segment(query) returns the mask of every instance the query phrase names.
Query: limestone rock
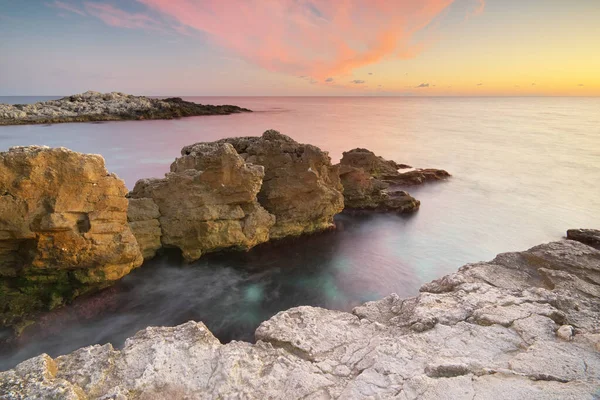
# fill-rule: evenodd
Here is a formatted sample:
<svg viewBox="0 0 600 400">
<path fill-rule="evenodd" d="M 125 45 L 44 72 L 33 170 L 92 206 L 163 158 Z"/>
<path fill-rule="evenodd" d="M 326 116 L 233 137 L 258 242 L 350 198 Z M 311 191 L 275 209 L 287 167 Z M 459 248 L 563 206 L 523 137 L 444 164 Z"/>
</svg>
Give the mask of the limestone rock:
<svg viewBox="0 0 600 400">
<path fill-rule="evenodd" d="M 346 152 L 344 152 L 340 164 L 357 168 L 360 168 L 374 178 L 381 178 L 384 176 L 397 174 L 401 165 L 393 161 L 385 159 L 364 148 L 357 148 Z"/>
<path fill-rule="evenodd" d="M 391 175 L 386 175 L 381 178 L 385 181 L 392 184 L 406 186 L 419 185 L 424 183 L 445 180 L 451 176 L 447 171 L 438 169 L 415 169 L 413 170 Z"/>
<path fill-rule="evenodd" d="M 574 240 L 578 241 L 591 246 L 595 248 L 600 250 L 600 230 L 590 229 L 571 229 L 567 231 L 567 239 Z"/>
<path fill-rule="evenodd" d="M 244 112 L 251 112 L 251 110 L 231 105 L 204 105 L 185 101 L 180 98 L 155 99 L 142 96 L 134 96 L 118 92 L 104 93 L 89 91 L 84 93 L 33 104 L 20 104 L 14 105 L 0 104 L 0 125 L 29 124 L 39 124 L 71 122 L 158 119 L 168 119 L 191 116 L 208 115 L 223 115 Z"/>
<path fill-rule="evenodd" d="M 343 196 L 337 168 L 333 166 L 327 153 L 312 145 L 297 143 L 292 139 L 273 130 L 268 130 L 260 137 L 227 138 L 214 143 L 221 144 L 230 143 L 246 162 L 264 167 L 264 180 L 258 194 L 258 201 L 267 211 L 276 217 L 275 225 L 270 229 L 270 238 L 276 239 L 324 230 L 333 226 L 333 216 L 343 210 Z M 208 144 L 200 143 L 184 147 L 181 152 L 184 157 L 195 152 Z"/>
<path fill-rule="evenodd" d="M 411 167 L 404 164 L 399 164 L 393 161 L 383 159 L 383 158 L 366 149 L 357 148 L 344 153 L 342 158 L 339 164 L 356 168 L 360 168 L 375 178 L 392 185 L 405 186 L 417 185 L 428 182 L 443 180 L 449 178 L 450 174 L 446 171 L 437 169 L 415 169 L 405 172 L 399 172 L 398 169 L 405 169 Z"/>
<path fill-rule="evenodd" d="M 151 198 L 142 198 L 136 199 L 129 199 L 128 215 L 127 215 L 129 226 L 135 237 L 142 253 L 144 259 L 148 259 L 153 258 L 158 250 L 162 247 L 161 240 L 162 233 L 159 220 L 160 216 L 159 208 Z"/>
<path fill-rule="evenodd" d="M 143 262 L 135 239 L 127 223 L 127 208 L 126 189 L 122 180 L 106 171 L 102 156 L 77 153 L 66 149 L 32 146 L 11 148 L 8 152 L 0 153 L 0 278 L 0 324 L 14 324 L 30 312 L 53 308 L 94 287 L 101 287 L 124 276 Z"/>
<path fill-rule="evenodd" d="M 390 160 L 386 160 L 366 149 L 357 148 L 343 153 L 343 157 L 339 165 L 340 177 L 344 190 L 345 212 L 354 212 L 366 210 L 375 211 L 393 211 L 401 213 L 408 213 L 417 211 L 421 203 L 404 191 L 399 189 L 397 185 L 390 185 L 389 181 L 384 181 L 383 177 L 398 176 L 402 175 L 397 171 L 400 167 L 409 167 Z"/>
<path fill-rule="evenodd" d="M 269 239 L 269 231 L 276 219 L 257 203 L 256 197 L 263 182 L 264 170 L 262 166 L 246 163 L 229 143 L 198 144 L 171 165 L 171 171 L 162 179 L 143 179 L 137 182 L 129 197 L 133 199 L 151 199 L 158 207 L 162 246 L 180 248 L 185 260 L 192 261 L 200 258 L 201 254 L 227 248 L 248 249 Z"/>
<path fill-rule="evenodd" d="M 344 199 L 345 211 L 369 210 L 380 211 L 394 211 L 402 213 L 407 213 L 417 211 L 420 205 L 420 201 L 415 199 L 406 192 L 401 190 L 389 190 L 390 185 L 372 176 L 367 172 L 361 168 L 352 167 L 347 165 L 340 165 L 340 177 L 344 190 Z"/>
<path fill-rule="evenodd" d="M 600 320 L 599 297 L 588 287 L 585 291 L 578 280 L 600 287 L 594 277 L 600 272 L 600 251 L 574 241 L 561 241 L 538 246 L 524 252 L 500 254 L 492 262 L 469 264 L 452 274 L 423 286 L 417 297 L 402 299 L 395 295 L 357 307 L 352 314 L 304 306 L 280 312 L 256 330 L 257 344 L 237 342 L 221 345 L 202 323 L 191 322 L 172 328 L 147 328 L 128 340 L 122 350 L 116 350 L 110 345 L 86 347 L 55 359 L 42 355 L 23 362 L 14 369 L 0 374 L 0 392 L 9 399 L 46 398 L 138 399 L 163 398 L 214 399 L 219 398 L 319 399 L 323 398 L 362 399 L 368 398 L 429 399 L 596 399 L 600 385 Z M 553 333 L 561 325 L 570 325 L 578 332 L 565 342 Z M 560 272 L 560 281 L 551 282 L 541 277 L 548 271 Z"/>
</svg>

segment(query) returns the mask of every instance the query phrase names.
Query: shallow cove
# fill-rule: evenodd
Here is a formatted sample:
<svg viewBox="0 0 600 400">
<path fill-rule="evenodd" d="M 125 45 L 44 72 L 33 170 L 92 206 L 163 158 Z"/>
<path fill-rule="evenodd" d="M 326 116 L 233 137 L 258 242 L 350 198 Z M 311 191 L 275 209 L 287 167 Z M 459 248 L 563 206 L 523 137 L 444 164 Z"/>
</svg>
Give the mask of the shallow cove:
<svg viewBox="0 0 600 400">
<path fill-rule="evenodd" d="M 300 142 L 314 144 L 329 152 L 336 163 L 344 150 L 365 146 L 380 156 L 419 167 L 446 168 L 453 176 L 449 181 L 406 190 L 422 202 L 421 209 L 409 219 L 395 215 L 338 216 L 336 231 L 258 248 L 248 253 L 227 253 L 210 255 L 190 266 L 181 266 L 177 259 L 159 258 L 137 270 L 114 287 L 93 296 L 83 298 L 40 321 L 43 332 L 56 332 L 56 336 L 24 336 L 16 354 L 0 353 L 0 369 L 6 369 L 31 356 L 46 352 L 54 356 L 87 345 L 112 341 L 116 346 L 139 329 L 152 325 L 171 325 L 194 318 L 203 320 L 221 340 L 252 339 L 255 325 L 278 311 L 300 304 L 349 310 L 357 304 L 395 292 L 402 297 L 414 295 L 421 284 L 454 271 L 465 263 L 492 259 L 497 253 L 527 248 L 562 237 L 568 228 L 597 225 L 600 203 L 597 182 L 600 170 L 600 99 L 593 98 L 253 98 L 187 99 L 204 103 L 229 103 L 253 109 L 254 113 L 225 116 L 194 117 L 177 120 L 0 127 L 0 147 L 3 151 L 14 145 L 42 144 L 68 147 L 76 151 L 103 154 L 109 170 L 124 178 L 130 189 L 137 179 L 162 175 L 183 146 L 200 141 L 211 141 L 230 136 L 257 135 L 272 127 Z"/>
<path fill-rule="evenodd" d="M 337 229 L 313 235 L 283 240 L 259 246 L 247 252 L 225 252 L 210 254 L 191 264 L 185 264 L 175 250 L 149 261 L 112 287 L 101 292 L 76 299 L 71 305 L 44 315 L 35 326 L 31 327 L 15 342 L 3 349 L 0 370 L 8 368 L 17 362 L 43 352 L 56 356 L 93 343 L 112 343 L 117 347 L 143 327 L 159 325 L 177 325 L 190 320 L 203 321 L 222 342 L 233 340 L 254 341 L 254 332 L 260 323 L 282 310 L 301 305 L 312 305 L 335 309 L 349 310 L 366 301 L 378 299 L 392 292 L 414 295 L 421 279 L 408 263 L 400 265 L 378 257 L 379 253 L 395 249 L 401 254 L 401 226 L 411 223 L 411 217 L 393 215 L 373 214 L 354 216 L 343 214 L 336 217 Z"/>
</svg>

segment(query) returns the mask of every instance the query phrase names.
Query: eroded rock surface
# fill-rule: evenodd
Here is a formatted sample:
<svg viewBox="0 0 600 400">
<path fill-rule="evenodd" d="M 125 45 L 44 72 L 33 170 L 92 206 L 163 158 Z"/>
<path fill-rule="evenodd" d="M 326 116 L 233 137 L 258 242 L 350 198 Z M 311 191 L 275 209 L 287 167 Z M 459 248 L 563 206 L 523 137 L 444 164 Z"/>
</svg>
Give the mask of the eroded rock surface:
<svg viewBox="0 0 600 400">
<path fill-rule="evenodd" d="M 341 164 L 340 167 L 340 179 L 344 189 L 344 206 L 346 211 L 371 210 L 376 211 L 393 211 L 403 213 L 410 213 L 418 210 L 421 203 L 406 192 L 398 189 L 390 189 L 390 184 L 374 177 L 363 169 Z"/>
<path fill-rule="evenodd" d="M 0 125 L 29 124 L 39 124 L 71 122 L 156 119 L 169 119 L 181 117 L 205 115 L 222 115 L 243 112 L 250 112 L 251 110 L 230 105 L 204 105 L 185 101 L 180 98 L 154 99 L 142 96 L 134 96 L 118 92 L 104 93 L 89 91 L 84 93 L 33 104 L 24 104 L 18 105 L 0 104 Z"/>
<path fill-rule="evenodd" d="M 292 139 L 273 130 L 268 130 L 260 137 L 244 137 L 224 139 L 214 143 L 230 143 L 246 162 L 264 167 L 264 179 L 258 195 L 258 201 L 267 211 L 276 217 L 275 225 L 270 229 L 270 239 L 276 239 L 324 230 L 333 227 L 333 216 L 343 210 L 343 196 L 337 167 L 331 165 L 331 161 L 327 153 L 312 145 L 298 143 Z M 182 148 L 182 156 L 195 153 L 198 147 L 206 146 L 206 143 L 199 143 Z"/>
<path fill-rule="evenodd" d="M 414 169 L 404 172 L 399 172 L 398 169 L 405 169 L 411 167 L 404 164 L 399 164 L 390 160 L 386 160 L 370 151 L 366 149 L 358 148 L 344 153 L 340 163 L 349 167 L 360 168 L 375 178 L 392 185 L 403 186 L 409 186 L 422 184 L 428 182 L 443 180 L 451 176 L 447 171 L 436 169 Z"/>
<path fill-rule="evenodd" d="M 382 211 L 393 211 L 401 213 L 408 213 L 417 211 L 421 203 L 401 188 L 405 180 L 404 176 L 411 173 L 399 173 L 398 169 L 411 168 L 410 166 L 383 159 L 367 149 L 357 148 L 344 153 L 339 165 L 340 177 L 344 190 L 345 211 L 352 212 L 365 210 Z M 398 178 L 398 182 L 393 182 L 394 178 Z"/>
<path fill-rule="evenodd" d="M 127 223 L 128 202 L 124 182 L 106 170 L 103 158 L 99 155 L 81 154 L 63 148 L 31 147 L 14 147 L 0 155 L 0 325 L 12 325 L 18 323 L 31 312 L 51 309 L 93 288 L 102 287 L 122 277 L 141 264 L 143 260 L 135 239 Z"/>
<path fill-rule="evenodd" d="M 129 197 L 133 199 L 150 199 L 158 206 L 158 219 L 162 233 L 162 246 L 179 248 L 187 261 L 197 260 L 202 254 L 227 248 L 247 249 L 269 240 L 269 232 L 275 221 L 275 217 L 270 214 L 257 202 L 257 196 L 263 183 L 264 171 L 263 166 L 246 163 L 230 143 L 208 143 L 196 145 L 173 162 L 169 173 L 162 179 L 143 179 L 137 182 Z M 140 231 L 134 227 L 135 233 Z"/>
<path fill-rule="evenodd" d="M 147 328 L 128 340 L 122 350 L 116 350 L 110 345 L 86 347 L 55 359 L 42 355 L 23 362 L 14 369 L 0 374 L 0 392 L 8 399 L 43 398 L 141 399 L 170 398 L 212 399 L 221 398 L 278 399 L 478 399 L 597 399 L 600 392 L 600 251 L 576 241 L 560 241 L 537 246 L 525 252 L 501 254 L 492 261 L 466 265 L 457 272 L 422 286 L 419 296 L 403 299 L 395 295 L 356 308 L 352 314 L 312 307 L 298 307 L 279 313 L 256 330 L 256 345 L 236 341 L 222 346 L 202 323 L 191 322 L 172 328 Z"/>
<path fill-rule="evenodd" d="M 159 249 L 162 247 L 161 240 L 162 233 L 159 220 L 160 218 L 160 212 L 157 204 L 150 198 L 130 198 L 127 216 L 129 225 L 138 243 L 144 259 L 149 259 L 154 257 Z"/>
<path fill-rule="evenodd" d="M 600 230 L 592 229 L 572 229 L 567 231 L 567 239 L 574 240 L 587 244 L 595 248 L 600 250 Z"/>
</svg>

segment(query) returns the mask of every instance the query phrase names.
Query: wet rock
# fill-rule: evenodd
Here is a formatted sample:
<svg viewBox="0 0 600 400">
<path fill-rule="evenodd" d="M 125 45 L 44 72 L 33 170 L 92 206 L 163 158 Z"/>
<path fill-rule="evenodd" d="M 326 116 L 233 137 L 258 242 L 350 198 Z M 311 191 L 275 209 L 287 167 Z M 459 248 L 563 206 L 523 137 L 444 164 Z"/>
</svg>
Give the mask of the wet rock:
<svg viewBox="0 0 600 400">
<path fill-rule="evenodd" d="M 259 204 L 276 217 L 275 225 L 270 229 L 270 239 L 276 239 L 315 232 L 333 227 L 333 216 L 343 210 L 343 196 L 337 168 L 331 165 L 331 161 L 327 153 L 312 145 L 298 143 L 292 139 L 273 130 L 268 130 L 260 137 L 227 138 L 214 143 L 219 144 L 230 143 L 246 162 L 264 168 L 264 179 L 258 195 Z M 181 152 L 183 156 L 194 153 L 198 147 L 206 146 L 205 142 L 184 147 Z"/>
<path fill-rule="evenodd" d="M 252 111 L 232 105 L 204 105 L 185 101 L 180 98 L 155 99 L 142 96 L 127 95 L 119 92 L 103 93 L 89 91 L 84 93 L 70 96 L 55 100 L 24 105 L 16 105 L 0 104 L 0 125 L 31 124 L 42 124 L 68 122 L 106 121 L 123 120 L 164 119 L 204 115 L 222 115 Z"/>
<path fill-rule="evenodd" d="M 600 270 L 600 251 L 575 241 L 561 241 L 538 246 L 524 252 L 501 254 L 491 262 L 466 265 L 453 274 L 424 286 L 417 297 L 402 299 L 395 295 L 362 305 L 350 313 L 305 306 L 283 311 L 261 324 L 256 332 L 257 344 L 234 342 L 221 345 L 202 323 L 191 322 L 172 328 L 147 328 L 128 340 L 122 350 L 116 350 L 110 345 L 86 347 L 55 359 L 42 355 L 19 364 L 15 369 L 0 373 L 0 392 L 11 398 L 36 398 L 77 396 L 92 398 L 262 398 L 280 399 L 325 398 L 479 399 L 562 398 L 592 399 L 597 397 L 600 384 L 600 327 L 600 312 L 597 295 L 578 290 L 576 286 L 554 286 L 541 278 L 540 269 L 558 271 L 581 279 Z M 553 334 L 558 323 L 577 328 L 577 334 L 566 342 Z M 417 325 L 427 329 L 413 329 Z"/>
<path fill-rule="evenodd" d="M 162 235 L 161 241 L 163 246 L 179 248 L 187 261 L 197 260 L 202 254 L 228 248 L 248 249 L 258 244 L 269 240 L 269 232 L 276 219 L 257 202 L 257 195 L 263 183 L 264 170 L 262 166 L 246 163 L 229 143 L 208 143 L 195 146 L 173 162 L 170 172 L 162 179 L 143 179 L 137 182 L 133 190 L 128 196 L 132 199 L 150 199 L 158 206 L 160 228 Z M 133 215 L 138 214 L 133 208 Z"/>
<path fill-rule="evenodd" d="M 567 239 L 579 241 L 580 242 L 591 246 L 595 248 L 600 250 L 600 230 L 590 229 L 572 229 L 567 231 Z"/>
<path fill-rule="evenodd" d="M 142 257 L 135 239 L 127 223 L 128 202 L 124 182 L 106 170 L 103 158 L 99 155 L 81 154 L 63 148 L 31 147 L 14 147 L 0 154 L 0 325 L 13 325 L 19 323 L 30 313 L 54 308 L 87 291 L 105 286 L 127 274 L 142 263 Z"/>
</svg>

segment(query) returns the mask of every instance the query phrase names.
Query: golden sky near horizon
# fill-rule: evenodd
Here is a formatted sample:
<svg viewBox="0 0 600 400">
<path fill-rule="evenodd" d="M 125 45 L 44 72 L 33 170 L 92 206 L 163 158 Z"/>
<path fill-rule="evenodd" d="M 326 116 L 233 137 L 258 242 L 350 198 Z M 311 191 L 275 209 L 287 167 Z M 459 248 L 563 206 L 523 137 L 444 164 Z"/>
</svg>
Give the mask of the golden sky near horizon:
<svg viewBox="0 0 600 400">
<path fill-rule="evenodd" d="M 115 2 L 100 0 L 33 0 L 27 3 L 11 2 L 0 4 L 0 35 L 10 39 L 0 46 L 8 61 L 0 64 L 0 95 L 33 94 L 64 94 L 93 88 L 100 91 L 116 90 L 155 95 L 476 95 L 539 95 L 600 96 L 600 0 L 280 0 L 274 3 L 258 0 L 126 0 Z"/>
</svg>

